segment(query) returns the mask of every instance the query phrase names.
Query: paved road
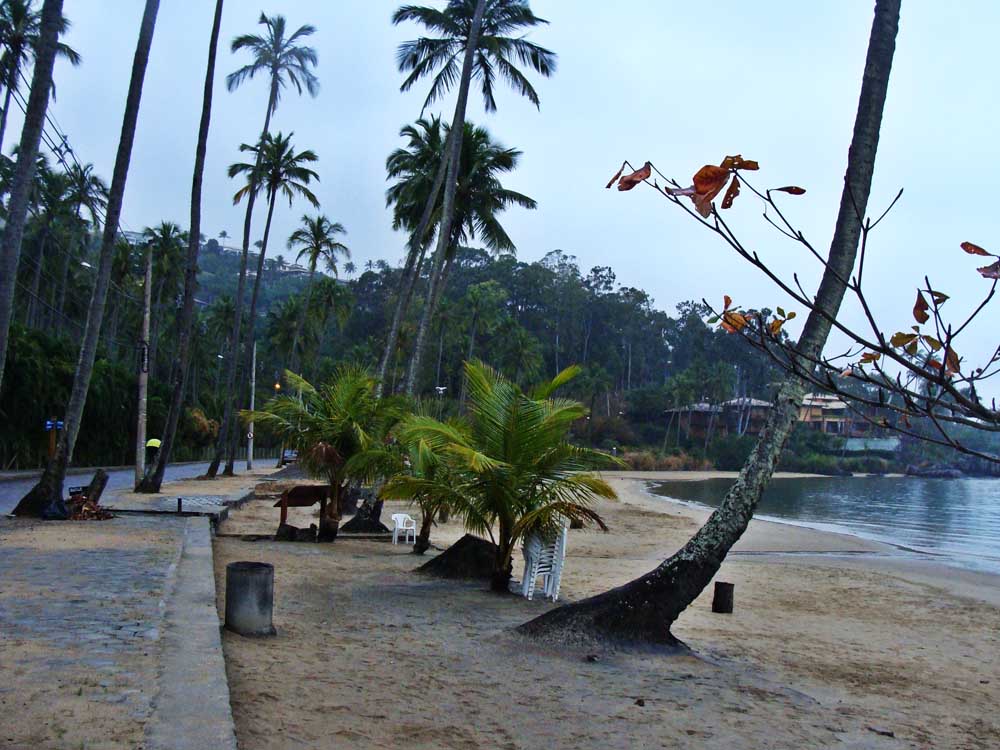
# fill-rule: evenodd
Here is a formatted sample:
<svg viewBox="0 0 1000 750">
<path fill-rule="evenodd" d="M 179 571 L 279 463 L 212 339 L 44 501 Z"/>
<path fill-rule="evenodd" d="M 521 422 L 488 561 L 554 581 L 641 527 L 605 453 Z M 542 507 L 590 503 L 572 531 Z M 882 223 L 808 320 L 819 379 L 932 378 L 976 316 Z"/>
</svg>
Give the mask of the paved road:
<svg viewBox="0 0 1000 750">
<path fill-rule="evenodd" d="M 19 476 L 15 479 L 0 480 L 0 515 L 10 513 L 19 501 L 32 487 L 38 475 L 31 476 Z M 205 473 L 209 464 L 205 463 L 185 464 L 168 467 L 165 473 L 165 481 L 194 477 Z M 134 472 L 131 468 L 109 472 L 109 480 L 106 491 L 132 488 L 134 480 Z M 65 486 L 87 485 L 93 473 L 88 474 L 72 475 L 68 477 Z"/>
</svg>

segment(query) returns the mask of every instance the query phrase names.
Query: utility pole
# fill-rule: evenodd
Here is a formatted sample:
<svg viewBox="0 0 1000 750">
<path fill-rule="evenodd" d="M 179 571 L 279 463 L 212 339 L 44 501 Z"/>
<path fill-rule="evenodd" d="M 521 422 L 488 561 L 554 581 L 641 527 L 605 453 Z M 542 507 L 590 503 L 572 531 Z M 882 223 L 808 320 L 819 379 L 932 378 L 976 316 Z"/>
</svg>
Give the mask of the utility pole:
<svg viewBox="0 0 1000 750">
<path fill-rule="evenodd" d="M 139 348 L 138 399 L 136 443 L 135 478 L 135 487 L 138 488 L 145 474 L 145 460 L 147 421 L 147 397 L 149 360 L 148 356 L 149 348 L 153 252 L 151 247 L 147 247 L 144 284 L 144 301 L 141 338 Z"/>
<path fill-rule="evenodd" d="M 250 411 L 253 412 L 255 408 L 256 359 L 256 342 L 254 342 L 252 352 L 252 361 L 250 377 Z M 248 445 L 247 462 L 246 467 L 248 472 L 253 469 L 254 447 L 254 421 L 251 419 L 248 426 Z"/>
</svg>

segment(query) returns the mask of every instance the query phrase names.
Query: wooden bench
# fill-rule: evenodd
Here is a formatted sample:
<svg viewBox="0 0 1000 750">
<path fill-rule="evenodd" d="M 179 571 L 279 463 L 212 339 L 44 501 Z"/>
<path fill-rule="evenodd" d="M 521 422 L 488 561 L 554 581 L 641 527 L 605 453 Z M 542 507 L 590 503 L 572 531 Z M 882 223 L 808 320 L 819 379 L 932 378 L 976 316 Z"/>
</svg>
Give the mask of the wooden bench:
<svg viewBox="0 0 1000 750">
<path fill-rule="evenodd" d="M 320 518 L 323 519 L 326 509 L 326 504 L 329 498 L 329 487 L 324 485 L 301 485 L 290 488 L 282 493 L 279 500 L 272 507 L 281 507 L 280 524 L 284 526 L 287 522 L 288 507 L 310 507 L 318 502 L 320 506 Z"/>
</svg>

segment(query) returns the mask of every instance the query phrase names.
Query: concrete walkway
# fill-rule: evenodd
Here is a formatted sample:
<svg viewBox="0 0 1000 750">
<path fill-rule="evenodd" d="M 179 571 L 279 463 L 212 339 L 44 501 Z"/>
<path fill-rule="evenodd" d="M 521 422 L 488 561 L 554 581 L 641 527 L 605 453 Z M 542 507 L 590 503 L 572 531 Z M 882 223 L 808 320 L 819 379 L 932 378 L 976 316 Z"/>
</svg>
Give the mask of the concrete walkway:
<svg viewBox="0 0 1000 750">
<path fill-rule="evenodd" d="M 186 481 L 164 486 L 163 496 L 124 497 L 124 492 L 106 498 L 107 504 L 134 510 L 103 522 L 53 522 L 0 518 L 0 748 L 134 748 L 182 750 L 189 748 L 237 748 L 219 631 L 211 541 L 211 522 L 245 497 L 261 475 L 234 477 L 211 483 Z M 191 516 L 157 512 L 183 496 Z"/>
</svg>

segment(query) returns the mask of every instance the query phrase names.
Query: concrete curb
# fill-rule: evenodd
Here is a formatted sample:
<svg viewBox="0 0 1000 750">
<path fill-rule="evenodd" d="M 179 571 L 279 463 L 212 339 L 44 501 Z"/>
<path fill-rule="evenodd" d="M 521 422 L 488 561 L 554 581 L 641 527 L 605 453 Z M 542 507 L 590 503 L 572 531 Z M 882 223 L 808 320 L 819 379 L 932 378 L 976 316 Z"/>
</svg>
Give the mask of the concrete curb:
<svg viewBox="0 0 1000 750">
<path fill-rule="evenodd" d="M 237 746 L 215 600 L 215 584 L 210 523 L 207 517 L 191 517 L 186 520 L 183 550 L 176 571 L 176 583 L 166 609 L 161 640 L 161 661 L 157 695 L 154 700 L 152 714 L 146 726 L 147 750 L 236 750 Z"/>
</svg>

